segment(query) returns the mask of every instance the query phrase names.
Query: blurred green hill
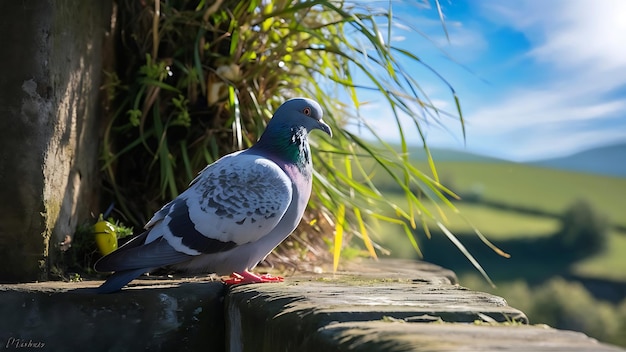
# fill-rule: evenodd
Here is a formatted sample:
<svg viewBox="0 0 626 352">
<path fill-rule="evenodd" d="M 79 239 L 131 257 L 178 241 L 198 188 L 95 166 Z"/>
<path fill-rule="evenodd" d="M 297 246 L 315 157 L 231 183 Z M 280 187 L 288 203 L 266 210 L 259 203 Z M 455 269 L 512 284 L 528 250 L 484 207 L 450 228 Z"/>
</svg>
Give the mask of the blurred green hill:
<svg viewBox="0 0 626 352">
<path fill-rule="evenodd" d="M 523 164 L 538 166 L 553 169 L 571 171 L 624 178 L 626 178 L 626 143 L 620 143 L 616 144 L 603 146 L 581 151 L 567 156 L 531 161 Z M 435 160 L 441 162 L 506 162 L 505 160 L 457 150 L 433 148 L 431 152 Z M 423 149 L 416 148 L 411 151 L 411 157 L 415 160 L 426 160 L 426 155 Z"/>
</svg>

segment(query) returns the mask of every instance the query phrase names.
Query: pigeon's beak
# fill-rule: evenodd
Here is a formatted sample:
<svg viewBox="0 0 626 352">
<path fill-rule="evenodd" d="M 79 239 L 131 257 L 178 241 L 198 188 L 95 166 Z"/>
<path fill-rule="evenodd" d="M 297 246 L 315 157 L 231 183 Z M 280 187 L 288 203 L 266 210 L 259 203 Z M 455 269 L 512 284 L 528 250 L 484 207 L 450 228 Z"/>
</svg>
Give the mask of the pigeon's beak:
<svg viewBox="0 0 626 352">
<path fill-rule="evenodd" d="M 318 128 L 326 133 L 331 137 L 332 137 L 332 131 L 328 124 L 321 120 L 319 120 L 319 126 Z"/>
</svg>

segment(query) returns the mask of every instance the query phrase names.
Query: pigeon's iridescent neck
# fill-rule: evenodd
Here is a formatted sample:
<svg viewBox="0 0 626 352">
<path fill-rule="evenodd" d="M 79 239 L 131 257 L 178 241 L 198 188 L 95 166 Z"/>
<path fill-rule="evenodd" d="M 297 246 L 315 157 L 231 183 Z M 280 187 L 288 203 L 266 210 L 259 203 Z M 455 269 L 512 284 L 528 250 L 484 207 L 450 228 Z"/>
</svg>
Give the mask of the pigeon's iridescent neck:
<svg viewBox="0 0 626 352">
<path fill-rule="evenodd" d="M 256 145 L 251 148 L 254 150 L 258 150 L 285 169 L 284 165 L 295 165 L 298 171 L 306 177 L 310 177 L 312 172 L 310 148 L 308 142 L 308 131 L 303 127 L 290 127 L 292 128 L 282 130 L 282 132 L 267 130 Z"/>
</svg>

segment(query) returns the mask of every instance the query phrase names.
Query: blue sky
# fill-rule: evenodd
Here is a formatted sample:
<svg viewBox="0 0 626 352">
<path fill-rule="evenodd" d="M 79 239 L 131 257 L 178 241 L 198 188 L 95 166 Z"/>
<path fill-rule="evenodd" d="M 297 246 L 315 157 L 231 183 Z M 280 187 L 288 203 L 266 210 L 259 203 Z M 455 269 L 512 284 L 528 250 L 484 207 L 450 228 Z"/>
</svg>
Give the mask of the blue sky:
<svg viewBox="0 0 626 352">
<path fill-rule="evenodd" d="M 402 19 L 392 30 L 392 44 L 410 50 L 444 76 L 458 94 L 466 121 L 467 137 L 464 145 L 459 122 L 451 119 L 444 120 L 445 129 L 429 123 L 426 129 L 428 146 L 463 150 L 516 161 L 527 161 L 567 155 L 593 147 L 626 141 L 626 19 L 626 0 L 475 0 L 440 0 L 450 41 L 445 38 L 433 0 L 430 7 L 418 2 L 392 2 L 394 14 Z M 454 112 L 454 104 L 449 89 L 420 66 L 406 68 L 440 109 Z M 392 140 L 398 136 L 387 107 L 368 92 L 360 96 L 372 102 L 360 112 L 382 137 Z M 422 31 L 430 40 L 424 38 L 405 26 L 402 22 Z M 372 6 L 388 7 L 388 1 L 374 2 Z"/>
</svg>

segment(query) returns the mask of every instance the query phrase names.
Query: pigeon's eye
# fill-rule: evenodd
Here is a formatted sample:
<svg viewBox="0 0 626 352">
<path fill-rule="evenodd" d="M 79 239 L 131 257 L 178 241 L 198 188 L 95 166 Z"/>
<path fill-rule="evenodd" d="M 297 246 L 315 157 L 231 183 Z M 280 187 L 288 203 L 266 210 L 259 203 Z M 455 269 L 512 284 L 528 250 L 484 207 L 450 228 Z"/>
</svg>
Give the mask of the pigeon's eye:
<svg viewBox="0 0 626 352">
<path fill-rule="evenodd" d="M 308 116 L 311 116 L 311 109 L 310 107 L 306 107 L 302 110 L 303 114 L 304 114 Z"/>
</svg>

